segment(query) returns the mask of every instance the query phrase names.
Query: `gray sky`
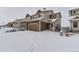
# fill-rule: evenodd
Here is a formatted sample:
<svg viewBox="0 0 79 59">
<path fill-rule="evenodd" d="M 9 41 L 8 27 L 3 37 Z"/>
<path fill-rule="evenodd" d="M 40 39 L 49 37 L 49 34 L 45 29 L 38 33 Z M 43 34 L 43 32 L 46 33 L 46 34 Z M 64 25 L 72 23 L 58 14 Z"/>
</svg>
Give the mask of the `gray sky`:
<svg viewBox="0 0 79 59">
<path fill-rule="evenodd" d="M 27 13 L 29 13 L 31 15 L 37 12 L 38 9 L 43 10 L 43 7 L 0 7 L 0 26 L 2 24 L 6 24 L 7 23 L 15 20 L 18 19 L 24 18 Z M 62 18 L 61 22 L 62 26 L 69 26 L 69 22 L 68 19 L 69 17 L 68 10 L 74 9 L 74 7 L 46 7 L 47 11 L 48 10 L 52 9 L 55 13 L 57 12 L 61 12 Z"/>
</svg>

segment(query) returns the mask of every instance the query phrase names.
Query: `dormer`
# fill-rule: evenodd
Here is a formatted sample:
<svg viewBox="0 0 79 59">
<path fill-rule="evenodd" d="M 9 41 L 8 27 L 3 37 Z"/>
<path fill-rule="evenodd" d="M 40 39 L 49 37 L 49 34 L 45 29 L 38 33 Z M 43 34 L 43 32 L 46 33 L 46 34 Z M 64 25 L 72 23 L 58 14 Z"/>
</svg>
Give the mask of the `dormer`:
<svg viewBox="0 0 79 59">
<path fill-rule="evenodd" d="M 30 16 L 28 13 L 25 17 L 26 18 Z"/>
<path fill-rule="evenodd" d="M 54 17 L 57 18 L 62 18 L 61 13 L 59 12 L 57 13 L 55 13 Z"/>
</svg>

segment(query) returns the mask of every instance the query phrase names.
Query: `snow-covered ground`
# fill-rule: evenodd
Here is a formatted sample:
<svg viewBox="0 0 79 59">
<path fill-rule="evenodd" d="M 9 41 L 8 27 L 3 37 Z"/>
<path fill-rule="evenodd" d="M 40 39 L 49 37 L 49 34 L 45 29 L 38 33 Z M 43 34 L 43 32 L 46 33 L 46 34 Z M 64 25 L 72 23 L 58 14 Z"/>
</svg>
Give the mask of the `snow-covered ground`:
<svg viewBox="0 0 79 59">
<path fill-rule="evenodd" d="M 79 51 L 79 34 L 76 34 L 68 37 L 64 36 L 60 36 L 60 33 L 59 32 L 45 31 L 40 32 L 26 31 L 20 31 L 16 32 L 6 33 L 4 32 L 8 29 L 0 29 L 0 52 L 10 52 L 8 51 L 13 52 L 60 52 L 64 51 L 64 52 L 68 51 L 72 52 L 71 51 L 75 52 L 73 51 Z"/>
</svg>

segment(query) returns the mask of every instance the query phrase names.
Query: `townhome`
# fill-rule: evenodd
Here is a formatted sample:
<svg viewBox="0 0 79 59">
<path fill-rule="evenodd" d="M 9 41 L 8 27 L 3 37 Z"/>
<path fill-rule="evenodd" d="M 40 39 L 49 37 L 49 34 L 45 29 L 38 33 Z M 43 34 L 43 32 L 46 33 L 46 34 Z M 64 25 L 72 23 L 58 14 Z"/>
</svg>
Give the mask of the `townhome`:
<svg viewBox="0 0 79 59">
<path fill-rule="evenodd" d="M 14 22 L 13 27 L 16 28 L 21 28 L 21 20 L 23 19 L 16 19 Z"/>
<path fill-rule="evenodd" d="M 5 26 L 12 27 L 13 27 L 14 22 L 10 22 Z"/>
<path fill-rule="evenodd" d="M 69 18 L 70 24 L 71 31 L 79 31 L 79 8 L 75 9 L 69 10 L 69 14 L 70 20 Z"/>
<path fill-rule="evenodd" d="M 60 12 L 56 13 L 55 13 L 51 10 L 46 10 L 46 8 L 43 9 L 45 10 L 38 10 L 35 14 L 31 15 L 28 14 L 24 17 L 26 18 L 20 19 L 15 20 L 14 24 L 15 23 L 13 26 L 15 28 L 23 28 L 27 30 L 36 31 L 42 31 L 47 30 L 56 31 L 60 31 L 61 27 L 61 13 Z"/>
<path fill-rule="evenodd" d="M 22 18 L 21 22 L 20 20 L 21 25 L 21 29 L 22 28 L 26 30 L 28 30 L 28 24 L 27 24 L 30 19 L 30 15 L 28 13 L 23 20 Z"/>
</svg>

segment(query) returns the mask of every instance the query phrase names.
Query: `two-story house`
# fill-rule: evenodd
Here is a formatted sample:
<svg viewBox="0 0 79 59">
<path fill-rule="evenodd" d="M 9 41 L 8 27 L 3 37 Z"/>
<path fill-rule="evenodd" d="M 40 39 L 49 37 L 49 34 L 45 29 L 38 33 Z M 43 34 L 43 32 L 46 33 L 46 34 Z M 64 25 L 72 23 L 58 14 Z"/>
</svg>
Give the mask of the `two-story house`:
<svg viewBox="0 0 79 59">
<path fill-rule="evenodd" d="M 36 14 L 30 16 L 30 20 L 26 23 L 28 24 L 27 28 L 28 30 L 37 31 L 50 30 L 55 31 L 59 31 L 61 27 L 61 16 L 60 12 L 56 13 L 55 13 L 51 10 L 45 10 L 41 11 L 43 10 L 38 10 Z"/>
<path fill-rule="evenodd" d="M 69 14 L 70 20 L 69 18 L 70 23 L 71 31 L 79 31 L 79 8 L 75 9 L 69 10 Z"/>
</svg>

